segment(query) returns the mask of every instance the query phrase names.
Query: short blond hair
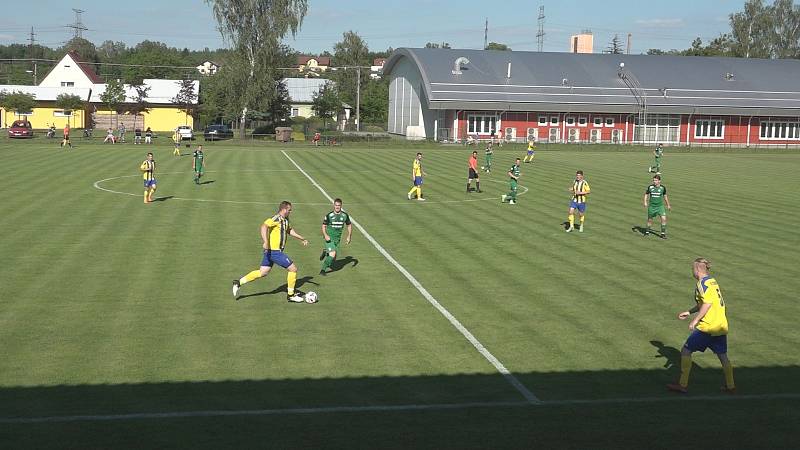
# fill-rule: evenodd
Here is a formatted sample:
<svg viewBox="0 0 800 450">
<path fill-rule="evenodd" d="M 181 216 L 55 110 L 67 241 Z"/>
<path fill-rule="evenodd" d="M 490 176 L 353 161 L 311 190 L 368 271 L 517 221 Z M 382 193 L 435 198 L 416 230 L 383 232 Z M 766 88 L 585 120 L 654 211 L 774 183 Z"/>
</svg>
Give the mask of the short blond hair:
<svg viewBox="0 0 800 450">
<path fill-rule="evenodd" d="M 708 259 L 701 257 L 694 259 L 694 264 L 702 265 L 704 266 L 706 271 L 710 271 L 711 267 L 711 263 Z"/>
</svg>

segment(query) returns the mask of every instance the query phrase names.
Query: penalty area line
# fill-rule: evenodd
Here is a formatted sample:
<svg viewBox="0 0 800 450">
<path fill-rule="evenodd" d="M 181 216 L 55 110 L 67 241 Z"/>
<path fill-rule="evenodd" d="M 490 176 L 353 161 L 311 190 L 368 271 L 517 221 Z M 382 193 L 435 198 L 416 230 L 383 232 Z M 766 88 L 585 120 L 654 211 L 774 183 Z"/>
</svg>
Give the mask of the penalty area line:
<svg viewBox="0 0 800 450">
<path fill-rule="evenodd" d="M 420 293 L 424 298 L 448 320 L 472 345 L 525 399 L 529 404 L 541 404 L 540 400 L 511 373 L 472 333 L 454 316 L 432 296 L 422 284 L 373 238 L 359 222 L 351 217 L 351 222 L 382 256 L 390 262 Z M 280 150 L 283 154 L 329 201 L 333 203 L 333 198 L 293 159 L 284 151 L 284 150 Z"/>
</svg>

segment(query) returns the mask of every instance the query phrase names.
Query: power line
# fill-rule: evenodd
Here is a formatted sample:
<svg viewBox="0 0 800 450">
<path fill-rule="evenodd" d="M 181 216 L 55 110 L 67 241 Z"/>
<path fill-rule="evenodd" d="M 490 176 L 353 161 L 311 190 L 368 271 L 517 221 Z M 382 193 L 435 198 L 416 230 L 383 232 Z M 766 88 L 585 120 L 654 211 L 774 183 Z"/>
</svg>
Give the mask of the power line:
<svg viewBox="0 0 800 450">
<path fill-rule="evenodd" d="M 65 26 L 68 28 L 72 28 L 74 33 L 73 38 L 76 39 L 82 39 L 82 32 L 88 29 L 82 22 L 81 14 L 86 11 L 80 9 L 72 8 L 75 13 L 75 23 Z"/>
</svg>

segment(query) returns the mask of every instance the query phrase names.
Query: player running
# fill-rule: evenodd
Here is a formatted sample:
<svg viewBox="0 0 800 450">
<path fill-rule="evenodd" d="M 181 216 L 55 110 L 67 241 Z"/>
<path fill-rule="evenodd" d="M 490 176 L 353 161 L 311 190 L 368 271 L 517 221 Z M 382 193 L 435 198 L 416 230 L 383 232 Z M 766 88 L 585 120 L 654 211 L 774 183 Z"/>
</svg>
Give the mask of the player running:
<svg viewBox="0 0 800 450">
<path fill-rule="evenodd" d="M 346 244 L 350 245 L 352 233 L 352 226 L 349 214 L 342 210 L 342 199 L 336 198 L 333 204 L 333 210 L 327 214 L 323 219 L 322 226 L 322 234 L 325 241 L 325 247 L 322 252 L 320 259 L 323 263 L 319 274 L 326 277 L 327 271 L 332 265 L 337 255 L 337 251 L 341 240 L 343 230 L 346 226 L 347 231 L 347 235 L 345 239 Z"/>
<path fill-rule="evenodd" d="M 652 173 L 661 174 L 661 159 L 663 155 L 663 148 L 661 143 L 658 143 L 656 147 L 653 152 L 654 158 L 654 166 L 649 167 L 648 173 Z"/>
<path fill-rule="evenodd" d="M 68 145 L 70 149 L 71 148 L 74 148 L 73 147 L 70 140 L 70 128 L 68 123 L 64 126 L 63 133 L 63 139 L 60 145 L 61 147 L 62 148 Z"/>
<path fill-rule="evenodd" d="M 263 256 L 259 269 L 251 271 L 239 279 L 233 281 L 232 293 L 236 299 L 241 286 L 267 275 L 275 264 L 287 269 L 287 301 L 298 303 L 304 301 L 301 293 L 295 290 L 297 275 L 297 266 L 284 252 L 287 236 L 291 236 L 301 241 L 305 247 L 310 243 L 290 226 L 289 217 L 292 210 L 292 204 L 287 201 L 282 201 L 279 206 L 277 214 L 265 220 L 259 229 L 263 243 Z"/>
<path fill-rule="evenodd" d="M 584 179 L 584 175 L 582 170 L 578 170 L 573 185 L 568 189 L 572 194 L 572 198 L 568 214 L 568 219 L 569 227 L 565 230 L 567 233 L 574 231 L 574 216 L 576 209 L 580 218 L 579 232 L 583 232 L 584 228 L 586 201 L 587 197 L 590 193 L 590 186 Z"/>
<path fill-rule="evenodd" d="M 482 193 L 480 186 L 479 175 L 477 171 L 477 151 L 473 151 L 468 161 L 468 177 L 466 189 L 466 193 L 472 192 L 471 183 L 474 178 L 476 182 L 476 188 L 478 193 Z"/>
<path fill-rule="evenodd" d="M 644 194 L 643 201 L 644 206 L 647 210 L 647 228 L 644 234 L 645 237 L 653 232 L 651 228 L 653 223 L 653 218 L 659 215 L 661 223 L 661 230 L 660 237 L 667 240 L 666 229 L 666 225 L 667 221 L 666 210 L 671 210 L 671 206 L 669 200 L 666 187 L 661 184 L 661 175 L 654 175 L 652 184 L 648 186 Z"/>
<path fill-rule="evenodd" d="M 181 139 L 181 135 L 179 134 L 178 129 L 175 129 L 174 133 L 173 134 L 172 139 L 174 143 L 174 148 L 173 155 L 176 156 L 181 156 L 180 149 Z"/>
<path fill-rule="evenodd" d="M 507 173 L 509 177 L 509 193 L 501 196 L 501 203 L 505 203 L 508 198 L 508 204 L 516 204 L 517 196 L 518 185 L 518 181 L 521 175 L 520 168 L 520 158 L 516 158 L 515 162 L 508 171 Z"/>
<path fill-rule="evenodd" d="M 154 174 L 156 166 L 152 153 L 147 153 L 146 160 L 144 160 L 140 166 L 140 170 L 143 172 L 144 190 L 144 203 L 147 204 L 153 201 L 153 195 L 157 188 L 155 176 Z"/>
<path fill-rule="evenodd" d="M 200 185 L 200 178 L 203 176 L 205 167 L 204 155 L 201 144 L 193 153 L 193 162 L 192 164 L 195 175 L 194 180 L 195 184 Z"/>
<path fill-rule="evenodd" d="M 527 149 L 527 153 L 525 157 L 523 162 L 526 163 L 532 163 L 534 159 L 535 155 L 535 151 L 536 147 L 534 141 L 530 140 L 528 143 Z"/>
<path fill-rule="evenodd" d="M 413 186 L 407 195 L 408 200 L 412 200 L 412 195 L 413 193 L 418 201 L 426 201 L 422 194 L 423 177 L 426 175 L 422 167 L 422 153 L 418 152 L 412 164 L 412 178 Z"/>
<path fill-rule="evenodd" d="M 486 173 L 490 173 L 491 171 L 492 162 L 493 158 L 493 151 L 491 143 L 489 144 L 488 144 L 485 150 L 485 165 L 481 168 L 484 169 Z"/>
<path fill-rule="evenodd" d="M 727 345 L 728 323 L 726 316 L 726 306 L 717 281 L 709 273 L 711 264 L 706 258 L 696 258 L 693 263 L 693 275 L 698 281 L 695 288 L 695 300 L 696 304 L 692 309 L 678 313 L 678 319 L 684 320 L 695 314 L 688 327 L 691 332 L 682 349 L 680 366 L 681 370 L 679 382 L 674 384 L 668 384 L 667 387 L 670 391 L 687 394 L 689 377 L 692 366 L 692 352 L 704 352 L 708 347 L 717 355 L 723 369 L 725 384 L 721 389 L 726 393 L 735 393 L 735 386 L 732 365 L 727 356 Z"/>
</svg>

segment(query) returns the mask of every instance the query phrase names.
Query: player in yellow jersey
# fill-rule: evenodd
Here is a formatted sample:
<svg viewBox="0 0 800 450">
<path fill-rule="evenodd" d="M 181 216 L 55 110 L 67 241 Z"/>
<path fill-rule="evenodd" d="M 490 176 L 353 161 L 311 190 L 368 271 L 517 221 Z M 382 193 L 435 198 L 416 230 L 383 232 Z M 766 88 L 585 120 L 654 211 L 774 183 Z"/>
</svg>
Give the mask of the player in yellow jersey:
<svg viewBox="0 0 800 450">
<path fill-rule="evenodd" d="M 422 168 L 422 153 L 417 153 L 412 165 L 412 178 L 413 186 L 407 195 L 408 200 L 413 199 L 412 195 L 415 195 L 417 200 L 421 201 L 425 201 L 425 199 L 422 195 L 422 190 L 423 178 L 426 174 Z"/>
<path fill-rule="evenodd" d="M 536 147 L 534 141 L 530 140 L 528 143 L 526 156 L 524 158 L 523 162 L 526 163 L 532 163 L 534 159 L 535 155 L 535 151 Z"/>
<path fill-rule="evenodd" d="M 181 140 L 181 136 L 177 129 L 176 128 L 173 134 L 172 139 L 174 143 L 174 148 L 173 155 L 175 156 L 179 156 L 181 155 L 180 150 Z"/>
<path fill-rule="evenodd" d="M 143 174 L 144 194 L 144 203 L 147 204 L 153 201 L 153 195 L 157 188 L 155 176 L 155 169 L 156 165 L 152 153 L 147 153 L 146 160 L 143 161 L 140 166 L 140 170 Z"/>
<path fill-rule="evenodd" d="M 282 201 L 279 206 L 277 214 L 265 220 L 259 229 L 263 243 L 263 256 L 259 269 L 250 272 L 238 279 L 233 281 L 232 295 L 237 299 L 240 286 L 267 275 L 275 263 L 287 270 L 287 301 L 299 303 L 304 301 L 303 295 L 298 291 L 294 291 L 297 277 L 297 265 L 283 252 L 289 235 L 301 241 L 304 246 L 309 245 L 308 241 L 291 227 L 289 221 L 289 216 L 292 210 L 292 204 L 287 201 Z"/>
<path fill-rule="evenodd" d="M 710 262 L 704 258 L 696 258 L 693 263 L 693 277 L 698 280 L 695 289 L 695 299 L 696 305 L 691 309 L 678 314 L 679 320 L 684 320 L 695 314 L 688 327 L 691 333 L 681 351 L 681 371 L 679 383 L 666 385 L 668 389 L 675 392 L 684 393 L 688 392 L 688 384 L 690 371 L 692 367 L 692 352 L 704 352 L 708 347 L 716 354 L 722 365 L 725 381 L 722 391 L 728 393 L 735 393 L 735 388 L 732 365 L 727 356 L 727 345 L 728 323 L 726 316 L 726 306 L 717 281 L 709 274 Z"/>
<path fill-rule="evenodd" d="M 576 177 L 572 185 L 569 190 L 572 194 L 568 215 L 568 219 L 569 227 L 564 231 L 571 232 L 574 230 L 574 216 L 576 209 L 580 219 L 579 232 L 584 232 L 584 227 L 586 204 L 587 197 L 590 193 L 590 186 L 584 179 L 584 175 L 582 170 L 578 170 L 576 173 Z"/>
</svg>

